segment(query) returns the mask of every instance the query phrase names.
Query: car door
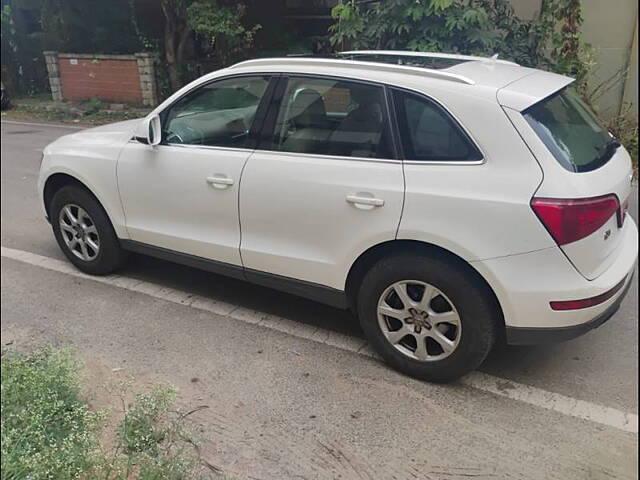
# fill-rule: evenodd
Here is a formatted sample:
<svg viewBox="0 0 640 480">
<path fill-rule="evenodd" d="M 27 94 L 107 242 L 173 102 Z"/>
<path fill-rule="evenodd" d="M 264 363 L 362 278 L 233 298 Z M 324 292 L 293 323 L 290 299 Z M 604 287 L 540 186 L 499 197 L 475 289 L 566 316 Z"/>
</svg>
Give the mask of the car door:
<svg viewBox="0 0 640 480">
<path fill-rule="evenodd" d="M 265 121 L 265 128 L 270 130 L 245 166 L 240 189 L 241 251 L 247 277 L 259 282 L 265 272 L 343 290 L 348 270 L 358 255 L 373 245 L 395 238 L 402 210 L 404 183 L 401 161 L 396 160 L 391 135 L 385 89 L 381 85 L 337 78 L 306 76 L 291 76 L 281 78 L 276 100 Z"/>
<path fill-rule="evenodd" d="M 118 185 L 126 217 L 126 225 L 132 241 L 230 264 L 241 266 L 239 250 L 240 238 L 238 211 L 238 197 L 240 174 L 247 159 L 255 146 L 252 128 L 258 121 L 261 102 L 265 97 L 271 77 L 260 75 L 231 77 L 213 81 L 184 95 L 160 114 L 163 136 L 161 144 L 154 147 L 132 140 L 127 144 L 118 161 Z"/>
</svg>

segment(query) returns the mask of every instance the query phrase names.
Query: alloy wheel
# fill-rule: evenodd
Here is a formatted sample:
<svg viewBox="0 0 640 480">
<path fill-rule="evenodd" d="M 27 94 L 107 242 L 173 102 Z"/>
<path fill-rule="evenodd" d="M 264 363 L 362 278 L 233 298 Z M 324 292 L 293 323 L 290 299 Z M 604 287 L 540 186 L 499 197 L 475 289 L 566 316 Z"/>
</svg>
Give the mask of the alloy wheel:
<svg viewBox="0 0 640 480">
<path fill-rule="evenodd" d="M 402 280 L 394 283 L 384 290 L 378 301 L 377 312 L 379 325 L 388 342 L 397 350 L 407 357 L 424 362 L 429 362 L 444 359 L 453 353 L 459 345 L 462 329 L 462 323 L 459 315 L 453 304 L 444 293 L 434 286 L 418 280 Z"/>
<path fill-rule="evenodd" d="M 95 224 L 89 214 L 80 206 L 73 204 L 67 204 L 60 210 L 59 217 L 59 222 L 60 232 L 67 247 L 75 256 L 85 261 L 92 261 L 98 256 L 100 249 L 100 238 Z"/>
</svg>

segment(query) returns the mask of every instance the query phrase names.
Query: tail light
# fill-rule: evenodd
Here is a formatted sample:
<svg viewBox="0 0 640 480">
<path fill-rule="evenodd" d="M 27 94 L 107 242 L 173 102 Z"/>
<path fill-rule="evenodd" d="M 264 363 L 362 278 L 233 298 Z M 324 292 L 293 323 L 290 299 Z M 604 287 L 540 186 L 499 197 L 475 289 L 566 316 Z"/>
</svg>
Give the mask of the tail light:
<svg viewBox="0 0 640 480">
<path fill-rule="evenodd" d="M 616 195 L 612 194 L 598 197 L 578 199 L 532 198 L 531 207 L 552 236 L 559 246 L 571 243 L 587 237 L 598 230 L 614 215 L 618 215 L 618 225 L 620 226 L 624 218 L 620 204 Z"/>
</svg>

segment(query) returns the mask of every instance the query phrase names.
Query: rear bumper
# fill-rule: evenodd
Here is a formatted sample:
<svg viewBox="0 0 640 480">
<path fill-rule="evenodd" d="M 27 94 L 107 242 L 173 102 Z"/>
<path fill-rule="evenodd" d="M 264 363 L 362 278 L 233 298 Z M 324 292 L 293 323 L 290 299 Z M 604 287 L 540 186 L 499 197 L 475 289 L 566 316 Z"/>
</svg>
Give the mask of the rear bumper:
<svg viewBox="0 0 640 480">
<path fill-rule="evenodd" d="M 602 324 L 617 311 L 631 283 L 638 256 L 638 228 L 630 216 L 625 223 L 622 241 L 614 259 L 608 269 L 593 280 L 588 280 L 578 272 L 558 247 L 528 253 L 471 263 L 488 282 L 498 298 L 504 317 L 507 340 L 509 344 L 532 344 L 566 340 L 576 337 Z M 598 304 L 585 308 L 566 310 L 552 310 L 551 302 L 561 302 L 602 296 L 613 289 L 621 283 L 625 286 L 615 294 Z"/>
<path fill-rule="evenodd" d="M 580 336 L 600 326 L 610 319 L 618 310 L 622 302 L 626 296 L 632 284 L 633 274 L 630 274 L 625 287 L 612 304 L 594 318 L 582 324 L 564 327 L 534 328 L 536 327 L 506 327 L 506 343 L 512 345 L 531 345 L 552 343 L 570 340 Z"/>
</svg>

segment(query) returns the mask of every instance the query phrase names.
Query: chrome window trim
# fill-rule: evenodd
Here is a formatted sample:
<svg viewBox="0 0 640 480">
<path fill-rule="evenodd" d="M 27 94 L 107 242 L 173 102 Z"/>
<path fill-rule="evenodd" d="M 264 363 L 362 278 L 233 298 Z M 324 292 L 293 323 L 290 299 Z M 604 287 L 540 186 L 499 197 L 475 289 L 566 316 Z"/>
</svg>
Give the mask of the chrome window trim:
<svg viewBox="0 0 640 480">
<path fill-rule="evenodd" d="M 459 160 L 454 161 L 440 160 L 405 160 L 402 162 L 406 165 L 432 165 L 449 166 L 447 165 L 456 166 L 474 166 L 483 165 L 488 162 L 486 162 L 486 158 L 484 157 L 480 160 L 461 161 Z"/>
<path fill-rule="evenodd" d="M 298 157 L 302 156 L 306 158 L 336 160 L 341 160 L 345 161 L 348 160 L 381 163 L 402 163 L 402 159 L 394 159 L 366 157 L 358 157 L 346 156 L 330 155 L 290 152 L 278 150 L 256 149 L 254 153 L 262 153 L 277 154 L 289 157 Z"/>
<path fill-rule="evenodd" d="M 388 94 L 388 89 L 403 90 L 421 97 L 436 104 L 450 115 L 482 155 L 482 159 L 465 161 L 461 160 L 423 160 L 359 157 L 351 157 L 302 153 L 263 149 L 252 149 L 204 145 L 165 143 L 158 145 L 158 147 L 169 146 L 187 148 L 199 148 L 209 150 L 232 151 L 253 153 L 261 152 L 286 155 L 290 157 L 294 156 L 317 159 L 326 159 L 347 160 L 382 163 L 400 163 L 409 165 L 458 166 L 479 166 L 487 163 L 487 156 L 474 135 L 470 132 L 463 122 L 455 115 L 441 102 L 430 95 L 410 87 L 401 86 L 370 80 L 364 80 L 338 74 L 329 74 L 302 72 L 287 72 L 271 70 L 267 71 L 245 72 L 240 73 L 229 72 L 201 83 L 186 92 L 160 111 L 163 112 L 171 107 L 181 98 L 199 88 L 211 83 L 232 78 L 238 78 L 246 76 L 296 76 L 345 80 L 384 88 L 386 99 Z M 396 115 L 389 110 L 391 105 L 387 102 L 387 114 Z M 133 137 L 130 141 L 138 143 Z"/>
<path fill-rule="evenodd" d="M 255 149 L 244 148 L 230 147 L 219 146 L 207 145 L 189 144 L 185 144 L 166 143 L 158 146 L 175 147 L 193 149 L 215 150 L 226 151 L 231 151 L 253 153 Z"/>
<path fill-rule="evenodd" d="M 250 149 L 230 147 L 215 146 L 191 144 L 181 144 L 169 143 L 167 144 L 161 144 L 152 148 L 171 147 L 220 151 L 244 152 L 249 154 L 256 153 L 262 153 L 277 154 L 289 157 L 302 157 L 315 159 L 353 161 L 383 163 L 394 163 L 410 165 L 470 166 L 486 164 L 486 159 L 472 161 L 458 161 L 436 160 L 421 161 L 417 160 L 385 159 L 366 157 L 351 157 L 331 155 L 312 154 L 261 149 Z M 128 142 L 143 145 L 133 138 Z"/>
</svg>

